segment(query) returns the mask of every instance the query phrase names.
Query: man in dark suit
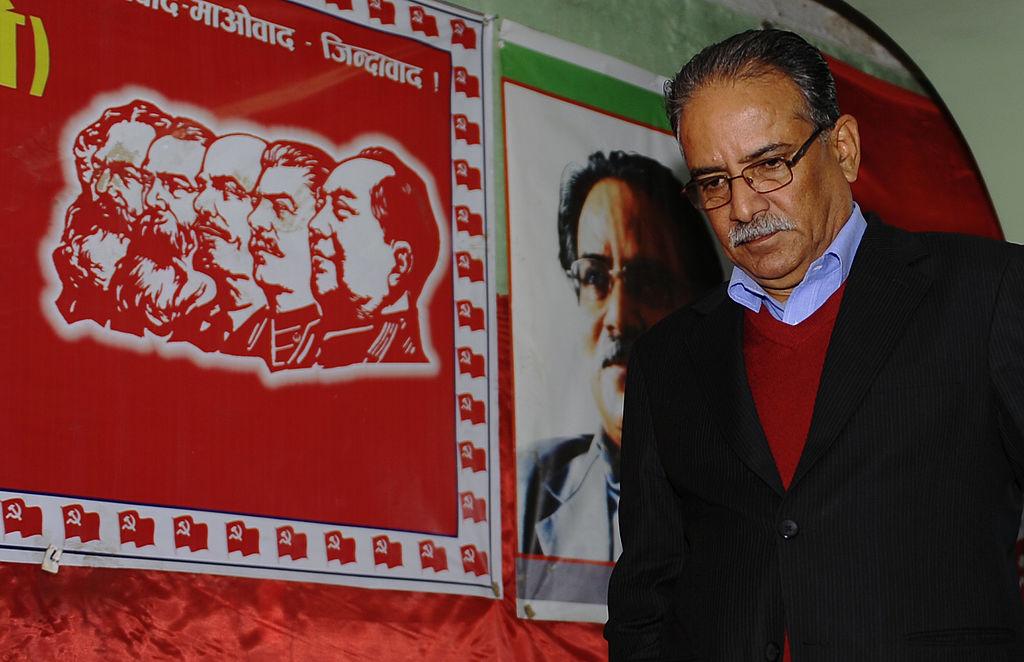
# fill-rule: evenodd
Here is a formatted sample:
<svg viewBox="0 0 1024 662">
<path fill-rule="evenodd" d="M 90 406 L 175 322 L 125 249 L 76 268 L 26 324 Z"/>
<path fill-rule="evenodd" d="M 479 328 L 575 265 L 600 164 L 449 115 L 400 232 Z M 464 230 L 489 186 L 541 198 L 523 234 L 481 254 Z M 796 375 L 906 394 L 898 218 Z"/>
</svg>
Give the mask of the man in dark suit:
<svg viewBox="0 0 1024 662">
<path fill-rule="evenodd" d="M 814 48 L 792 33 L 764 29 L 736 35 L 695 55 L 667 88 L 670 116 L 692 175 L 685 191 L 705 213 L 735 269 L 729 283 L 662 321 L 636 343 L 628 371 L 622 443 L 620 521 L 623 551 L 610 583 L 607 633 L 612 659 L 922 662 L 1024 660 L 1024 617 L 1014 559 L 1024 478 L 1024 252 L 1016 246 L 973 238 L 904 232 L 862 215 L 850 194 L 861 156 L 855 118 L 840 114 L 828 65 Z"/>
</svg>

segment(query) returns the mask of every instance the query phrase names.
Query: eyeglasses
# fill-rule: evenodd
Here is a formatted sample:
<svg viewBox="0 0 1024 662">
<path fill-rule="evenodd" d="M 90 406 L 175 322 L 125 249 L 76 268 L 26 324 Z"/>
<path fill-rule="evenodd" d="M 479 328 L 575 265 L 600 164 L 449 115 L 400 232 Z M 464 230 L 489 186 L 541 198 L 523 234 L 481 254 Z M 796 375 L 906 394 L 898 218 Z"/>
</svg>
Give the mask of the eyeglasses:
<svg viewBox="0 0 1024 662">
<path fill-rule="evenodd" d="M 793 179 L 793 168 L 807 152 L 817 137 L 824 131 L 826 127 L 818 127 L 791 158 L 772 157 L 755 162 L 743 168 L 738 176 L 728 177 L 724 175 L 714 175 L 692 180 L 682 188 L 694 206 L 706 211 L 716 209 L 730 203 L 732 196 L 732 184 L 733 180 L 742 178 L 751 189 L 759 193 L 768 193 L 787 186 Z"/>
<path fill-rule="evenodd" d="M 637 302 L 651 307 L 662 308 L 672 306 L 677 302 L 679 290 L 675 283 L 676 279 L 668 269 L 657 264 L 644 261 L 633 262 L 616 269 L 611 268 L 610 262 L 606 259 L 598 257 L 584 257 L 574 261 L 566 272 L 572 281 L 580 304 L 594 310 L 602 307 L 611 291 L 614 279 L 620 279 L 627 294 Z"/>
</svg>

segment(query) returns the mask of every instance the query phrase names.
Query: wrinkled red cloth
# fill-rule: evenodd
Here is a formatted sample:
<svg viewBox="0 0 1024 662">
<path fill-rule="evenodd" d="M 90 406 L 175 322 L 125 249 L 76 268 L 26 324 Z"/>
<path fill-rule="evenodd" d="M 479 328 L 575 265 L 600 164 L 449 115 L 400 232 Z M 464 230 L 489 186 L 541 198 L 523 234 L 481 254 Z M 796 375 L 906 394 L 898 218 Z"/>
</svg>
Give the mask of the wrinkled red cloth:
<svg viewBox="0 0 1024 662">
<path fill-rule="evenodd" d="M 514 660 L 518 661 L 603 660 L 607 655 L 600 625 L 525 621 L 515 617 L 512 543 L 516 539 L 514 501 L 507 497 L 502 505 L 503 600 L 381 590 L 371 590 L 306 583 L 248 579 L 199 574 L 65 566 L 54 576 L 33 565 L 0 563 L 0 660 L 66 660 L 205 659 L 234 660 L 410 660 L 425 661 Z M 512 434 L 510 339 L 507 297 L 499 297 L 498 313 L 500 374 L 502 491 L 506 496 L 515 494 Z"/>
<path fill-rule="evenodd" d="M 598 626 L 560 623 L 521 622 L 516 618 L 512 601 L 389 591 L 376 591 L 332 586 L 182 573 L 91 568 L 63 567 L 55 577 L 33 565 L 5 564 L 0 569 L 0 660 L 134 660 L 138 659 L 301 660 L 602 660 L 605 648 Z"/>
<path fill-rule="evenodd" d="M 827 58 L 835 78 L 841 111 L 857 118 L 860 131 L 862 158 L 860 174 L 853 186 L 854 196 L 864 212 L 875 211 L 888 223 L 912 231 L 949 231 L 1002 239 L 1003 235 L 995 210 L 971 153 L 957 127 L 944 110 L 931 99 L 869 75 L 833 58 Z"/>
</svg>

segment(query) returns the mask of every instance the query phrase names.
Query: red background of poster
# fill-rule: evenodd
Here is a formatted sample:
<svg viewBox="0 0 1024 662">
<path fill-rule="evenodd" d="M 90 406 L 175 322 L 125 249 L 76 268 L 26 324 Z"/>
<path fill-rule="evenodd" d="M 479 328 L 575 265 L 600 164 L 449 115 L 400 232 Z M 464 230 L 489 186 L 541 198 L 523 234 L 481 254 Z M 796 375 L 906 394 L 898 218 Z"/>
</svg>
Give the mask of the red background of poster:
<svg viewBox="0 0 1024 662">
<path fill-rule="evenodd" d="M 8 233 L 0 243 L 0 257 L 5 265 L 5 302 L 0 335 L 7 350 L 2 414 L 5 428 L 0 488 L 452 534 L 457 526 L 451 258 L 442 255 L 443 270 L 430 305 L 430 332 L 440 368 L 432 377 L 383 377 L 267 388 L 255 372 L 236 372 L 111 346 L 87 338 L 72 342 L 60 339 L 42 313 L 43 265 L 52 247 L 42 246 L 65 183 L 59 157 L 70 157 L 69 147 L 59 143 L 68 118 L 84 109 L 97 94 L 108 94 L 129 85 L 155 90 L 170 102 L 165 112 L 187 115 L 176 103 L 198 106 L 222 122 L 242 120 L 274 128 L 294 127 L 318 133 L 330 141 L 320 146 L 339 159 L 336 147 L 368 132 L 388 135 L 427 167 L 437 186 L 441 214 L 451 213 L 450 62 L 448 53 L 402 38 L 385 35 L 287 2 L 251 3 L 252 14 L 296 29 L 295 52 L 210 28 L 190 19 L 184 4 L 179 17 L 122 0 L 60 3 L 20 0 L 17 12 L 42 17 L 49 37 L 52 64 L 48 87 L 42 99 L 27 95 L 33 60 L 31 30 L 20 29 L 18 47 L 21 90 L 0 89 L 0 180 L 5 191 L 0 206 Z M 319 37 L 327 29 L 349 42 L 424 68 L 422 91 L 324 59 Z"/>
</svg>

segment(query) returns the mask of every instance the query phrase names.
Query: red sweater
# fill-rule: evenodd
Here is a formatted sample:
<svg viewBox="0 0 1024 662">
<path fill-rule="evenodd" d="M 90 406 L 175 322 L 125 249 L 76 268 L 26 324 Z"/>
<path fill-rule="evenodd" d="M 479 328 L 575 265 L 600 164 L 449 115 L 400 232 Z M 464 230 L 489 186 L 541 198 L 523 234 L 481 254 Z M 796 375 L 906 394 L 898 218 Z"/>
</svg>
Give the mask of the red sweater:
<svg viewBox="0 0 1024 662">
<path fill-rule="evenodd" d="M 746 311 L 744 321 L 743 349 L 748 381 L 759 418 L 784 486 L 788 490 L 797 467 L 808 434 L 825 357 L 844 289 L 845 283 L 811 316 L 793 327 L 773 318 L 764 305 L 758 313 Z M 783 657 L 784 662 L 791 661 L 787 632 Z"/>
<path fill-rule="evenodd" d="M 788 489 L 804 446 L 809 428 L 826 352 L 845 286 L 841 286 L 822 306 L 803 322 L 793 326 L 775 320 L 763 305 L 759 313 L 746 312 L 744 322 L 743 348 L 748 381 L 759 418 L 784 486 Z"/>
</svg>

